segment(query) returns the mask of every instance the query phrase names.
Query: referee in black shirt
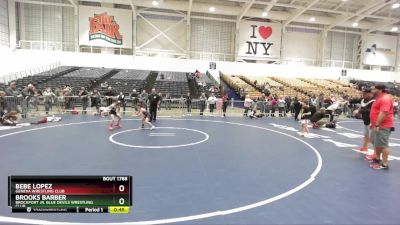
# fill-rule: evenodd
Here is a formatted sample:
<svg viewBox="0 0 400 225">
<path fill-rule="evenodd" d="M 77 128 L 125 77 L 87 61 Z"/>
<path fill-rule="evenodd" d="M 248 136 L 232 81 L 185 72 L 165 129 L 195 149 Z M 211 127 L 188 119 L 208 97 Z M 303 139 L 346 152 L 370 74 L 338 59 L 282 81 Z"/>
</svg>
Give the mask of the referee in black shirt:
<svg viewBox="0 0 400 225">
<path fill-rule="evenodd" d="M 154 122 L 156 121 L 157 111 L 158 106 L 160 103 L 161 97 L 157 94 L 155 89 L 153 88 L 151 93 L 148 98 L 149 103 L 150 107 L 150 122 L 154 121 Z"/>
</svg>

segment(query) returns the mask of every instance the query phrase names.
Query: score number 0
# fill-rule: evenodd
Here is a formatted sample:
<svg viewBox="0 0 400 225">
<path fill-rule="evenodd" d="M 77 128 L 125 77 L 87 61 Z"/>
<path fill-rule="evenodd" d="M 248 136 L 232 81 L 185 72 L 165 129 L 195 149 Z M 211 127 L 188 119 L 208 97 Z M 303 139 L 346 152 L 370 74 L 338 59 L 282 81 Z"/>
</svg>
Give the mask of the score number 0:
<svg viewBox="0 0 400 225">
<path fill-rule="evenodd" d="M 124 192 L 125 190 L 125 186 L 124 185 L 120 185 L 118 189 L 120 192 Z M 119 204 L 122 205 L 124 205 L 125 201 L 125 199 L 124 198 L 120 198 L 119 200 Z"/>
</svg>

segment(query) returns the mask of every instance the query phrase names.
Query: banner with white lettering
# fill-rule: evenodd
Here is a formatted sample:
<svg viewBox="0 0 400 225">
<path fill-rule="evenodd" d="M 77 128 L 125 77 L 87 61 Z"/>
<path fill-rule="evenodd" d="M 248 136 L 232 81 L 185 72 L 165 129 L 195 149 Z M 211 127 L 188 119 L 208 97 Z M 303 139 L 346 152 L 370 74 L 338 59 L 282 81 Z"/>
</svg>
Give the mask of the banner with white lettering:
<svg viewBox="0 0 400 225">
<path fill-rule="evenodd" d="M 128 10 L 111 8 L 99 7 L 79 6 L 79 45 L 124 48 L 132 48 L 132 11 Z"/>
<path fill-rule="evenodd" d="M 281 39 L 281 33 L 282 27 L 280 23 L 270 23 L 247 21 L 243 21 L 240 23 L 239 34 L 239 45 L 238 54 L 239 58 L 246 59 L 253 59 L 257 60 L 268 59 L 280 59 Z"/>
<path fill-rule="evenodd" d="M 366 36 L 363 52 L 364 50 L 364 64 L 368 65 L 387 66 L 395 66 L 396 58 L 396 54 L 397 36 L 380 35 L 374 34 L 370 34 Z"/>
</svg>

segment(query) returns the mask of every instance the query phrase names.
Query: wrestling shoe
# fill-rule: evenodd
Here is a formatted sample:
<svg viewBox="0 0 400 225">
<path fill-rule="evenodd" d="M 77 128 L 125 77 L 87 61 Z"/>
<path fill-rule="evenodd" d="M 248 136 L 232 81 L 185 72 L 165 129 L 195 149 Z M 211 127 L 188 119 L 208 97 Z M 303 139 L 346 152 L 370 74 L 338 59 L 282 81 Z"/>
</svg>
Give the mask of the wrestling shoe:
<svg viewBox="0 0 400 225">
<path fill-rule="evenodd" d="M 372 160 L 368 162 L 372 163 L 370 165 L 370 167 L 372 167 L 377 164 L 381 164 L 381 160 L 375 159 Z"/>
<path fill-rule="evenodd" d="M 387 165 L 382 164 L 384 163 L 376 163 L 378 164 L 374 164 L 370 167 L 376 170 L 388 170 L 389 168 L 389 166 Z"/>
<path fill-rule="evenodd" d="M 359 148 L 355 149 L 362 152 L 368 151 L 368 148 L 361 147 Z"/>
<path fill-rule="evenodd" d="M 374 152 L 373 154 L 369 155 L 368 154 L 365 158 L 366 161 L 369 161 L 376 158 L 376 156 Z"/>
</svg>

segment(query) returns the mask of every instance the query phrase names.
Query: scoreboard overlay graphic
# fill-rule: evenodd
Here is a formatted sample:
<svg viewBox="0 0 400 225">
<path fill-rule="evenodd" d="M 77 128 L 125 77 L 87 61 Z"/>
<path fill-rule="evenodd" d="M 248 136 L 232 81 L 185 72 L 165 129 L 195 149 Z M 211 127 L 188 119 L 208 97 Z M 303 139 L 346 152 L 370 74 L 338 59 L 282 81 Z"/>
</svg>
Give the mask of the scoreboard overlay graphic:
<svg viewBox="0 0 400 225">
<path fill-rule="evenodd" d="M 8 176 L 8 204 L 14 213 L 128 213 L 132 204 L 132 176 Z"/>
</svg>

